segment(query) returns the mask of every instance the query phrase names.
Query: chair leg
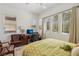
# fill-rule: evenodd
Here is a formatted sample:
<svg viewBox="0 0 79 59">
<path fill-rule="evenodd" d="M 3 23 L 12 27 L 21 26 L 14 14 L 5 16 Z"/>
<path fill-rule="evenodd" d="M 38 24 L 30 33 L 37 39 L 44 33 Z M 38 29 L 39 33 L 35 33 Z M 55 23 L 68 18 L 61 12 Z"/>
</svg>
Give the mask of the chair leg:
<svg viewBox="0 0 79 59">
<path fill-rule="evenodd" d="M 14 50 L 13 52 L 13 56 L 15 56 Z"/>
</svg>

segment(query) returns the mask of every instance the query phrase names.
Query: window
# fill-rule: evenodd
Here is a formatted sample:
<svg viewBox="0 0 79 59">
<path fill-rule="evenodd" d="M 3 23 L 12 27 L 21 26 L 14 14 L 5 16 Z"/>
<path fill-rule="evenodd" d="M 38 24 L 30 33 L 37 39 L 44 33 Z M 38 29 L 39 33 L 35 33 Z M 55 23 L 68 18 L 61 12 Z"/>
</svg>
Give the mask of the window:
<svg viewBox="0 0 79 59">
<path fill-rule="evenodd" d="M 6 16 L 5 19 L 4 24 L 4 28 L 5 32 L 16 32 L 16 17 L 10 17 Z"/>
<path fill-rule="evenodd" d="M 69 33 L 70 21 L 72 15 L 72 10 L 68 10 L 63 12 L 60 12 L 54 15 L 51 15 L 52 16 L 46 17 L 47 20 L 47 22 L 46 22 L 46 30 L 50 30 L 51 32 L 59 32 L 59 33 Z M 50 20 L 48 21 L 48 20 Z M 50 22 L 49 21 L 50 21 Z"/>
<path fill-rule="evenodd" d="M 67 33 L 69 33 L 69 27 L 71 16 L 71 12 L 70 11 L 68 12 L 64 12 L 62 15 L 62 32 Z"/>
<path fill-rule="evenodd" d="M 50 30 L 50 23 L 51 22 L 47 21 L 47 30 Z"/>
<path fill-rule="evenodd" d="M 58 32 L 58 15 L 54 15 L 56 16 L 53 16 L 53 20 L 52 29 L 53 32 Z"/>
</svg>

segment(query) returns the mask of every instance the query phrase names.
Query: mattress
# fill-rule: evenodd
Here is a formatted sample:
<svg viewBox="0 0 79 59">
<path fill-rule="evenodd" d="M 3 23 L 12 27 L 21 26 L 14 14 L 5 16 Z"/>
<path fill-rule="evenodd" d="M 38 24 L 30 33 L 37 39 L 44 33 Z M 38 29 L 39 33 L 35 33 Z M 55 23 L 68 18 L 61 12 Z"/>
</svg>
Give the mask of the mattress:
<svg viewBox="0 0 79 59">
<path fill-rule="evenodd" d="M 74 48 L 75 44 L 62 41 L 61 40 L 53 39 L 47 38 L 49 39 L 45 39 L 31 43 L 25 46 L 23 50 L 23 56 L 70 56 L 72 54 L 68 51 L 64 51 L 66 50 L 59 48 L 65 44 L 67 44 L 71 46 L 72 48 L 73 46 Z"/>
</svg>

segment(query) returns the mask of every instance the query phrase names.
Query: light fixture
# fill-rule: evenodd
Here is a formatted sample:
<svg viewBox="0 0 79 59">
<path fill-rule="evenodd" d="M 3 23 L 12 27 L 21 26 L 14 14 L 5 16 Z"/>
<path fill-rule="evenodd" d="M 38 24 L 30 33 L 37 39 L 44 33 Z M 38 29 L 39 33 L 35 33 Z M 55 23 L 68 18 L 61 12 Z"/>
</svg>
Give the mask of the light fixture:
<svg viewBox="0 0 79 59">
<path fill-rule="evenodd" d="M 42 3 L 37 3 L 36 6 L 37 4 L 41 6 L 39 7 L 42 7 L 44 9 L 48 8 Z M 26 3 L 26 5 L 32 4 L 30 3 Z"/>
<path fill-rule="evenodd" d="M 42 3 L 40 3 L 40 6 L 45 9 L 48 8 Z"/>
<path fill-rule="evenodd" d="M 45 9 L 48 7 L 44 6 L 42 7 Z"/>
</svg>

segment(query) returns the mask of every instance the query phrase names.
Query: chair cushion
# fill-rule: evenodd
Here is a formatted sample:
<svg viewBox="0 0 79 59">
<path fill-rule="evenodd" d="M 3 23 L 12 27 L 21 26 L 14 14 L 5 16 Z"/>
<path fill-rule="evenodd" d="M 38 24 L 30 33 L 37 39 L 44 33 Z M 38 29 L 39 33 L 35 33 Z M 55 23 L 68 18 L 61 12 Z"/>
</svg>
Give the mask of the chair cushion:
<svg viewBox="0 0 79 59">
<path fill-rule="evenodd" d="M 10 45 L 11 46 L 7 48 L 9 49 L 7 50 L 12 51 L 14 50 L 14 45 Z"/>
<path fill-rule="evenodd" d="M 3 47 L 8 47 L 10 45 L 7 43 L 2 44 Z"/>
</svg>

